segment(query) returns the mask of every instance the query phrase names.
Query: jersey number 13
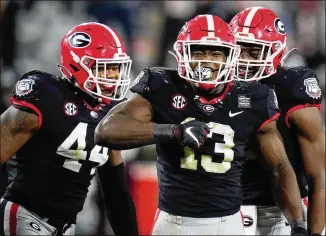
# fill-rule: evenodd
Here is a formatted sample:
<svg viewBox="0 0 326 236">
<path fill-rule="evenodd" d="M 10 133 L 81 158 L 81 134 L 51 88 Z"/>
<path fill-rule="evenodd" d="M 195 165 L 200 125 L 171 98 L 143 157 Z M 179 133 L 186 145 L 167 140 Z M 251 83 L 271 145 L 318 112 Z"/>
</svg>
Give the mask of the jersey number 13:
<svg viewBox="0 0 326 236">
<path fill-rule="evenodd" d="M 221 163 L 213 162 L 212 160 L 212 156 L 208 155 L 202 154 L 200 159 L 200 163 L 203 168 L 206 172 L 215 173 L 226 173 L 231 167 L 231 163 L 234 158 L 234 152 L 232 148 L 234 147 L 234 137 L 235 131 L 228 125 L 221 124 L 217 123 L 211 122 L 207 124 L 210 129 L 210 133 L 208 134 L 208 138 L 212 138 L 213 133 L 223 135 L 224 143 L 215 143 L 214 149 L 214 153 L 219 154 L 223 154 L 223 160 Z M 181 158 L 181 168 L 195 170 L 197 170 L 198 166 L 198 160 L 195 159 L 195 153 L 193 149 L 189 147 L 184 147 L 184 158 Z M 187 118 L 184 122 L 188 121 L 193 118 Z"/>
</svg>

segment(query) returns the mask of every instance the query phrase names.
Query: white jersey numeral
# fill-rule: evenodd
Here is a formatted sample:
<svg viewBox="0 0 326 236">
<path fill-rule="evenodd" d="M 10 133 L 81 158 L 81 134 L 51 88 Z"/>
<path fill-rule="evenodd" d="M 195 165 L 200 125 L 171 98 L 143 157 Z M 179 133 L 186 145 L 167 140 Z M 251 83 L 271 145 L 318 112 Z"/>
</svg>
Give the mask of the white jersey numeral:
<svg viewBox="0 0 326 236">
<path fill-rule="evenodd" d="M 79 172 L 82 165 L 79 161 L 82 160 L 86 160 L 88 156 L 88 152 L 84 150 L 86 146 L 86 142 L 87 128 L 88 124 L 86 123 L 80 122 L 71 133 L 65 140 L 57 149 L 56 153 L 62 156 L 70 158 L 64 161 L 63 167 L 67 169 L 71 170 L 75 172 Z M 108 160 L 108 148 L 96 145 L 91 151 L 88 160 L 94 162 L 98 163 L 98 167 L 102 165 Z M 77 141 L 77 149 L 71 149 L 72 145 Z M 91 174 L 94 174 L 96 168 L 92 168 Z"/>
<path fill-rule="evenodd" d="M 217 173 L 226 173 L 231 167 L 231 163 L 234 158 L 234 152 L 232 148 L 234 147 L 234 130 L 228 125 L 221 124 L 212 122 L 207 124 L 210 129 L 210 133 L 208 134 L 208 138 L 212 138 L 212 133 L 223 135 L 224 139 L 224 143 L 215 143 L 214 149 L 214 153 L 224 153 L 224 158 L 221 163 L 217 163 L 212 161 L 212 156 L 208 155 L 201 155 L 201 165 L 206 172 Z M 188 169 L 197 170 L 198 166 L 198 162 L 195 158 L 195 154 L 194 150 L 189 147 L 184 147 L 184 158 L 181 158 L 181 168 Z"/>
</svg>

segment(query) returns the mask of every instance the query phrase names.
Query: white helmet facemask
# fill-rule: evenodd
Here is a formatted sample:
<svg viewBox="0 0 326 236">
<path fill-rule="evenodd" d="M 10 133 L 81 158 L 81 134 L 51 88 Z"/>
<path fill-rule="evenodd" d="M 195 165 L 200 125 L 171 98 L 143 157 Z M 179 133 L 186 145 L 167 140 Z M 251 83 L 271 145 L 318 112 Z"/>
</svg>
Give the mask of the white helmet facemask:
<svg viewBox="0 0 326 236">
<path fill-rule="evenodd" d="M 126 95 L 128 91 L 131 80 L 130 77 L 130 73 L 132 61 L 129 56 L 125 54 L 121 55 L 117 55 L 113 58 L 107 59 L 99 59 L 88 56 L 84 56 L 80 59 L 71 51 L 74 61 L 80 65 L 88 74 L 88 78 L 84 83 L 84 88 L 87 92 L 96 97 L 98 97 L 101 103 L 102 98 L 112 100 L 119 101 L 123 99 Z M 107 72 L 111 65 L 119 65 L 119 74 L 118 78 L 107 78 Z M 104 87 L 111 88 L 113 92 L 109 95 L 105 95 L 105 91 L 102 90 L 101 86 Z M 87 65 L 92 61 L 94 61 L 93 67 L 94 73 Z"/>
<path fill-rule="evenodd" d="M 217 85 L 226 83 L 232 80 L 232 76 L 229 75 L 234 71 L 236 62 L 240 53 L 240 47 L 236 45 L 219 41 L 200 40 L 196 41 L 182 41 L 178 40 L 174 46 L 174 50 L 178 59 L 178 70 L 180 77 L 185 79 L 194 83 L 211 84 Z M 225 62 L 212 60 L 199 60 L 191 58 L 192 52 L 192 48 L 195 46 L 210 46 L 213 48 L 219 47 L 224 50 L 228 51 L 227 57 Z M 215 70 L 211 68 L 202 65 L 206 63 L 212 63 L 219 64 L 219 69 Z M 193 70 L 190 66 L 190 63 L 197 63 L 197 67 Z M 211 78 L 217 70 L 216 76 L 213 80 Z M 180 49 L 182 46 L 182 53 L 180 53 Z"/>
<path fill-rule="evenodd" d="M 235 77 L 237 80 L 248 81 L 257 81 L 268 77 L 275 73 L 276 73 L 277 67 L 275 67 L 273 63 L 276 56 L 280 54 L 281 51 L 285 49 L 286 43 L 283 44 L 279 41 L 271 42 L 257 39 L 248 37 L 242 37 L 236 35 L 237 43 L 245 43 L 254 47 L 259 47 L 261 50 L 259 57 L 256 59 L 242 59 L 240 56 L 236 64 Z"/>
</svg>

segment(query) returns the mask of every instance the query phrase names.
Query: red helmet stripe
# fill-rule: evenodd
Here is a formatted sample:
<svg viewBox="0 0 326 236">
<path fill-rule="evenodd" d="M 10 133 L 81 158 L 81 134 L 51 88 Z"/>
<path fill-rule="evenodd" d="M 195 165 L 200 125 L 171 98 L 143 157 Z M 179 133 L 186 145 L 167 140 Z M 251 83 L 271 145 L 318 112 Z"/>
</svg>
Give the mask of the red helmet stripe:
<svg viewBox="0 0 326 236">
<path fill-rule="evenodd" d="M 118 36 L 117 35 L 111 28 L 105 25 L 101 25 L 103 26 L 110 32 L 115 41 L 118 52 L 118 53 L 122 53 L 122 46 Z"/>
<path fill-rule="evenodd" d="M 214 20 L 212 15 L 206 15 L 207 22 L 208 36 L 209 37 L 215 37 L 215 29 Z"/>
<path fill-rule="evenodd" d="M 244 23 L 244 27 L 242 27 L 242 32 L 245 33 L 249 33 L 251 23 L 254 18 L 254 17 L 256 13 L 261 7 L 252 7 L 248 14 L 247 15 Z"/>
</svg>

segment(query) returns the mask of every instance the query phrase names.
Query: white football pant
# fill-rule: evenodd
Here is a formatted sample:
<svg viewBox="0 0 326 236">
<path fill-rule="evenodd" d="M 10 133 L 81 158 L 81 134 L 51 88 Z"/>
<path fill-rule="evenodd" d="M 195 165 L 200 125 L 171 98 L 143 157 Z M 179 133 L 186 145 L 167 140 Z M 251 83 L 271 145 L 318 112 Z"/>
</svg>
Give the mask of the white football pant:
<svg viewBox="0 0 326 236">
<path fill-rule="evenodd" d="M 223 217 L 201 218 L 186 217 L 173 215 L 158 209 L 155 215 L 153 226 L 152 235 L 244 235 L 243 220 L 240 211 L 232 215 Z"/>
</svg>

